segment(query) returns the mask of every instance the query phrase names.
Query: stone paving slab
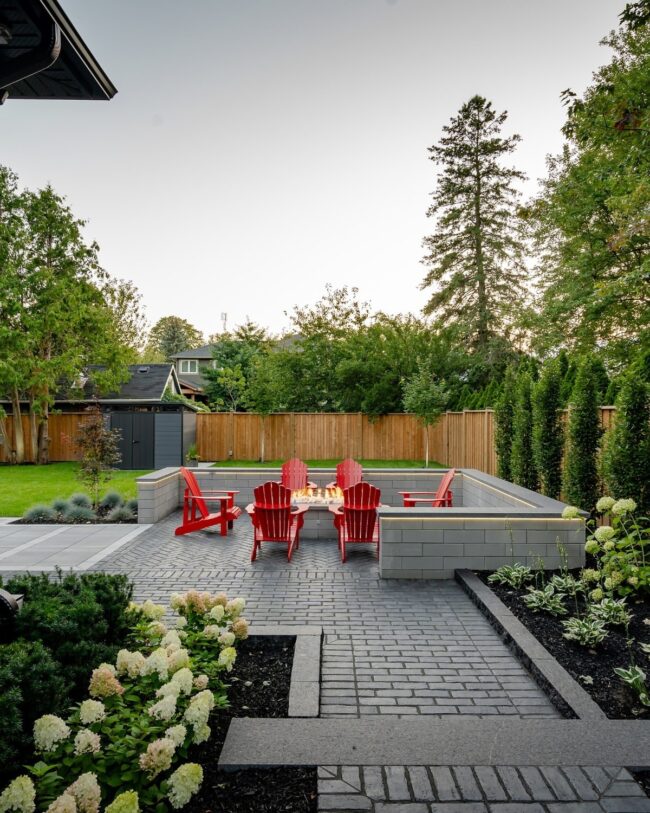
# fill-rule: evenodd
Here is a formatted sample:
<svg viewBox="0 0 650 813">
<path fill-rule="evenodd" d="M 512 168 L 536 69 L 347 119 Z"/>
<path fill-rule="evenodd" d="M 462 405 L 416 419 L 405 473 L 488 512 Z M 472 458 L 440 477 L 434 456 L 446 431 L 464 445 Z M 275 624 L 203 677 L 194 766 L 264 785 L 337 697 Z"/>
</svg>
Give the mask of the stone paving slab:
<svg viewBox="0 0 650 813">
<path fill-rule="evenodd" d="M 340 813 L 344 811 L 369 811 L 375 813 L 629 813 L 650 812 L 650 801 L 628 771 L 620 767 L 543 765 L 526 767 L 479 765 L 474 767 L 437 765 L 381 766 L 340 765 L 318 767 L 318 813 Z"/>
<path fill-rule="evenodd" d="M 385 717 L 350 719 L 236 719 L 231 722 L 219 763 L 223 768 L 232 769 L 247 766 L 347 764 L 377 765 L 422 764 L 455 765 L 509 765 L 514 766 L 572 764 L 605 766 L 617 762 L 630 766 L 644 766 L 650 762 L 650 721 L 633 721 L 527 720 L 524 725 L 518 718 L 495 718 L 478 720 L 465 718 L 395 720 Z"/>
<path fill-rule="evenodd" d="M 285 549 L 267 548 L 253 565 L 249 559 L 252 536 L 249 521 L 239 520 L 227 538 L 211 532 L 176 537 L 172 534 L 180 516 L 173 516 L 156 525 L 96 567 L 103 570 L 128 573 L 134 581 L 136 598 L 167 602 L 171 591 L 193 588 L 218 589 L 247 598 L 247 615 L 255 625 L 313 624 L 323 627 L 320 715 L 326 717 L 349 718 L 385 716 L 399 718 L 426 716 L 430 718 L 511 716 L 523 718 L 556 717 L 560 714 L 460 587 L 452 582 L 414 582 L 378 579 L 376 554 L 373 550 L 352 551 L 346 565 L 340 563 L 336 541 L 304 540 L 289 565 Z"/>
<path fill-rule="evenodd" d="M 50 572 L 59 567 L 76 571 L 85 571 L 95 566 L 103 559 L 111 555 L 151 527 L 146 525 L 116 524 L 112 525 L 18 525 L 0 524 L 0 572 L 13 573 L 28 570 L 32 572 Z"/>
</svg>

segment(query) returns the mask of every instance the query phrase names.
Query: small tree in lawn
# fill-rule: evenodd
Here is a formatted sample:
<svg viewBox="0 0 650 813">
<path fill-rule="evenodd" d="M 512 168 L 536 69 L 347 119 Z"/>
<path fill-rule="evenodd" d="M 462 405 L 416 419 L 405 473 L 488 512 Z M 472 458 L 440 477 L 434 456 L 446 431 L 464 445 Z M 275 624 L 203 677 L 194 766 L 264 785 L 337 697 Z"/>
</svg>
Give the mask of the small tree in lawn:
<svg viewBox="0 0 650 813">
<path fill-rule="evenodd" d="M 495 442 L 497 457 L 497 476 L 510 482 L 512 479 L 511 461 L 516 379 L 516 374 L 513 367 L 509 366 L 506 371 L 501 394 L 497 402 L 495 410 Z"/>
<path fill-rule="evenodd" d="M 274 356 L 258 356 L 252 360 L 247 392 L 247 403 L 249 408 L 260 415 L 261 422 L 260 431 L 260 462 L 265 463 L 265 440 L 266 418 L 271 414 L 279 410 L 282 404 L 283 382 Z"/>
<path fill-rule="evenodd" d="M 650 391 L 645 383 L 632 371 L 624 379 L 615 403 L 616 409 L 615 422 L 606 439 L 603 457 L 603 466 L 605 481 L 611 495 L 618 499 L 623 498 L 631 498 L 635 500 L 641 514 L 647 516 L 650 511 Z"/>
<path fill-rule="evenodd" d="M 405 411 L 415 414 L 424 427 L 425 435 L 425 467 L 429 466 L 429 438 L 428 427 L 436 423 L 444 409 L 449 395 L 440 384 L 435 381 L 431 372 L 419 366 L 418 372 L 405 384 L 403 402 Z"/>
<path fill-rule="evenodd" d="M 569 405 L 565 463 L 563 481 L 563 493 L 567 501 L 589 512 L 593 512 L 599 493 L 598 461 L 599 443 L 602 431 L 600 426 L 597 382 L 594 372 L 592 358 L 586 357 L 579 366 Z"/>
<path fill-rule="evenodd" d="M 104 416 L 98 405 L 94 404 L 86 408 L 85 417 L 81 425 L 80 431 L 76 439 L 77 447 L 80 453 L 80 463 L 78 477 L 88 490 L 95 508 L 98 507 L 101 487 L 110 480 L 112 475 L 112 468 L 120 462 L 121 456 L 118 447 L 120 436 L 120 429 L 111 430 L 107 427 Z"/>
<path fill-rule="evenodd" d="M 531 374 L 527 371 L 523 371 L 518 377 L 513 415 L 513 433 L 511 459 L 511 466 L 512 478 L 515 483 L 529 489 L 535 490 L 538 486 L 538 475 L 533 455 L 532 387 L 533 389 Z"/>
<path fill-rule="evenodd" d="M 534 459 L 539 475 L 542 493 L 556 500 L 560 496 L 562 480 L 563 430 L 561 418 L 561 375 L 558 361 L 554 359 L 549 361 L 543 366 L 539 380 L 533 390 L 533 434 L 532 438 Z"/>
</svg>

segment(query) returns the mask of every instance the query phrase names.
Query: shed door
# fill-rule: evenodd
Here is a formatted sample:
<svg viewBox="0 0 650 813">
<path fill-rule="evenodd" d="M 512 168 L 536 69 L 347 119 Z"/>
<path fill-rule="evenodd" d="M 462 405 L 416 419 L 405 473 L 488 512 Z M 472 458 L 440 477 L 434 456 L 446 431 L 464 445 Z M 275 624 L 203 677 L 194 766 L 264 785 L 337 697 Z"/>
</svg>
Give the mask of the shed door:
<svg viewBox="0 0 650 813">
<path fill-rule="evenodd" d="M 121 455 L 121 462 L 117 465 L 121 469 L 132 469 L 133 432 L 132 413 L 124 412 L 113 412 L 111 415 L 111 429 L 120 429 L 119 451 Z"/>
<path fill-rule="evenodd" d="M 137 413 L 132 413 L 132 462 L 131 469 L 154 469 L 154 413 Z"/>
</svg>

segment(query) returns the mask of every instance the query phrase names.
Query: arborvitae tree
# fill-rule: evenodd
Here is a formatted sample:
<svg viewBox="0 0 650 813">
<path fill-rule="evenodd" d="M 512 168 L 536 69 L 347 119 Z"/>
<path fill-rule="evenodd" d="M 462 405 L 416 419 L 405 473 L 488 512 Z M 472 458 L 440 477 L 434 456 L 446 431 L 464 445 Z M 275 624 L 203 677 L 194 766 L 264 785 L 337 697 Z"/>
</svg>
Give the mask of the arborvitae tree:
<svg viewBox="0 0 650 813">
<path fill-rule="evenodd" d="M 575 382 L 577 371 L 577 365 L 575 361 L 569 361 L 563 376 L 560 389 L 560 398 L 562 406 L 566 407 L 569 403 Z"/>
<path fill-rule="evenodd" d="M 512 437 L 516 374 L 513 367 L 508 367 L 504 379 L 502 390 L 495 409 L 495 443 L 497 455 L 497 476 L 508 481 L 512 480 L 511 463 Z"/>
<path fill-rule="evenodd" d="M 563 428 L 561 417 L 560 390 L 561 379 L 559 361 L 551 360 L 543 366 L 540 378 L 533 390 L 533 449 L 535 464 L 538 470 L 542 493 L 552 498 L 560 497 L 562 478 Z"/>
<path fill-rule="evenodd" d="M 436 217 L 436 231 L 422 242 L 428 253 L 422 261 L 429 269 L 421 288 L 436 287 L 424 309 L 425 313 L 435 314 L 441 324 L 457 326 L 468 345 L 488 356 L 491 342 L 508 331 L 516 312 L 522 309 L 527 271 L 524 263 L 521 227 L 515 211 L 518 193 L 514 185 L 526 177 L 516 169 L 502 165 L 502 160 L 514 151 L 521 136 L 502 137 L 501 129 L 507 118 L 507 112 L 496 113 L 485 98 L 474 95 L 444 129 L 440 143 L 429 148 L 431 160 L 441 168 L 436 191 L 426 216 Z"/>
<path fill-rule="evenodd" d="M 647 516 L 650 511 L 650 392 L 647 385 L 634 374 L 628 374 L 624 379 L 616 401 L 616 411 L 615 422 L 606 439 L 603 460 L 604 479 L 611 495 L 616 498 L 631 498 L 635 500 L 641 512 Z"/>
<path fill-rule="evenodd" d="M 593 374 L 595 378 L 597 391 L 598 395 L 599 405 L 603 405 L 605 396 L 607 392 L 609 384 L 609 378 L 605 366 L 600 358 L 595 358 L 593 362 Z"/>
<path fill-rule="evenodd" d="M 563 493 L 566 501 L 592 513 L 599 495 L 598 458 L 599 443 L 601 435 L 597 384 L 593 359 L 587 356 L 579 366 L 569 406 L 565 463 L 563 481 Z"/>
<path fill-rule="evenodd" d="M 511 462 L 512 481 L 526 488 L 534 490 L 538 488 L 538 477 L 533 454 L 533 434 L 532 397 L 533 383 L 530 373 L 526 371 L 520 374 L 517 381 L 515 403 L 514 401 Z"/>
<path fill-rule="evenodd" d="M 614 405 L 621 387 L 621 377 L 619 376 L 611 379 L 608 386 L 601 405 L 604 406 L 610 406 Z"/>
</svg>

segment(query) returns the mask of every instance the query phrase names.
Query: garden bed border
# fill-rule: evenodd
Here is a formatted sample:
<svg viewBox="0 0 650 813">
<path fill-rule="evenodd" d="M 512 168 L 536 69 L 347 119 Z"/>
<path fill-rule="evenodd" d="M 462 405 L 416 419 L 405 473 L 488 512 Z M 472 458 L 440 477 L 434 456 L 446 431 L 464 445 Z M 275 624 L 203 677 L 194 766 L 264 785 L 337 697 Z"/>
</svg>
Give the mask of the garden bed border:
<svg viewBox="0 0 650 813">
<path fill-rule="evenodd" d="M 250 626 L 249 637 L 263 637 L 270 640 L 288 637 L 295 637 L 295 644 L 290 684 L 288 718 L 309 718 L 318 717 L 320 709 L 320 686 L 322 626 L 298 625 L 264 626 Z"/>
<path fill-rule="evenodd" d="M 595 721 L 607 720 L 607 716 L 593 699 L 509 609 L 499 598 L 474 572 L 467 570 L 456 570 L 456 580 L 489 621 L 505 643 L 531 673 L 534 679 L 546 693 L 551 701 L 564 717 Z"/>
</svg>

